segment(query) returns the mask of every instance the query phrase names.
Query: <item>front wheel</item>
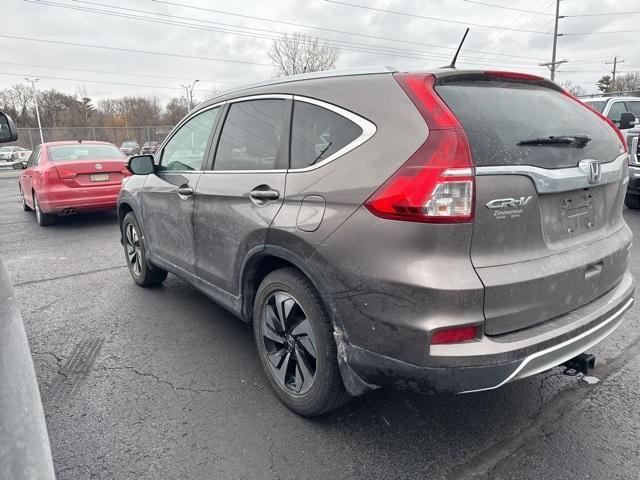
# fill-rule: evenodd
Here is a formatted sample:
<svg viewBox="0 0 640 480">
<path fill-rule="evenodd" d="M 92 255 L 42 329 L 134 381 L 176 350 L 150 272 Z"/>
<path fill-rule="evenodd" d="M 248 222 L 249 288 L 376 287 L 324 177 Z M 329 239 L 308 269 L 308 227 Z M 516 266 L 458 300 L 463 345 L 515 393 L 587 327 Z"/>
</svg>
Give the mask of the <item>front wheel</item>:
<svg viewBox="0 0 640 480">
<path fill-rule="evenodd" d="M 625 198 L 625 205 L 630 209 L 640 209 L 640 195 L 635 195 L 627 194 Z"/>
<path fill-rule="evenodd" d="M 254 334 L 257 350 L 266 375 L 273 389 L 282 402 L 294 412 L 307 416 L 319 415 L 338 407 L 348 400 L 349 396 L 344 388 L 337 361 L 337 350 L 333 334 L 333 328 L 320 296 L 311 283 L 300 271 L 292 268 L 285 268 L 273 272 L 266 276 L 259 287 L 254 305 Z"/>
<path fill-rule="evenodd" d="M 133 212 L 129 212 L 125 217 L 122 225 L 123 243 L 128 267 L 133 280 L 139 285 L 143 287 L 158 285 L 162 283 L 167 277 L 167 271 L 159 268 L 149 263 L 146 259 L 146 253 L 144 243 L 142 239 L 140 226 Z"/>
</svg>

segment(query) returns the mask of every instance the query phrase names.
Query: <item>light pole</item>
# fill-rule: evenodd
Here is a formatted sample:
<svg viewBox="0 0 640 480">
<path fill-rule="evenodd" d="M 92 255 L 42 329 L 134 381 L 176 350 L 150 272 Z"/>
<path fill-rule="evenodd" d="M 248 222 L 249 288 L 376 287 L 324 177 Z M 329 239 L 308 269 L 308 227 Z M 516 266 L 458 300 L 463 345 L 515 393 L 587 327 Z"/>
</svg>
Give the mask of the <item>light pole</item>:
<svg viewBox="0 0 640 480">
<path fill-rule="evenodd" d="M 34 101 L 35 105 L 36 114 L 40 137 L 41 139 L 41 143 L 45 143 L 44 142 L 42 127 L 39 112 L 36 89 L 35 85 L 39 80 L 39 78 L 31 79 L 25 77 L 25 80 L 32 85 Z"/>
<path fill-rule="evenodd" d="M 193 107 L 193 90 L 196 83 L 200 81 L 197 79 L 195 80 L 194 80 L 190 88 L 189 93 L 189 101 L 190 109 L 194 108 Z"/>
</svg>

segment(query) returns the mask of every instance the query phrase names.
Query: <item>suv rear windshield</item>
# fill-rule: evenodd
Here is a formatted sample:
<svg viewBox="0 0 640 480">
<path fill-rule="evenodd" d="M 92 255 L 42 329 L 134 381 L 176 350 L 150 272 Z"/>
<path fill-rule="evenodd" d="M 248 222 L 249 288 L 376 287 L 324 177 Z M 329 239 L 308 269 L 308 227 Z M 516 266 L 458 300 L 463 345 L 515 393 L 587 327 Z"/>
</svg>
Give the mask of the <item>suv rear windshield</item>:
<svg viewBox="0 0 640 480">
<path fill-rule="evenodd" d="M 126 158 L 120 150 L 113 146 L 109 145 L 101 145 L 79 144 L 77 145 L 69 145 L 48 147 L 48 156 L 50 161 L 75 161 L 112 160 L 122 160 Z"/>
<path fill-rule="evenodd" d="M 445 83 L 436 86 L 436 90 L 460 121 L 469 140 L 474 162 L 478 166 L 519 165 L 531 165 L 549 169 L 575 167 L 582 159 L 595 159 L 601 162 L 612 162 L 620 153 L 620 143 L 614 130 L 595 114 L 562 93 L 539 85 L 506 81 L 461 80 L 447 79 Z M 517 145 L 522 141 L 552 136 L 587 135 L 592 139 L 580 148 L 573 144 Z"/>
</svg>

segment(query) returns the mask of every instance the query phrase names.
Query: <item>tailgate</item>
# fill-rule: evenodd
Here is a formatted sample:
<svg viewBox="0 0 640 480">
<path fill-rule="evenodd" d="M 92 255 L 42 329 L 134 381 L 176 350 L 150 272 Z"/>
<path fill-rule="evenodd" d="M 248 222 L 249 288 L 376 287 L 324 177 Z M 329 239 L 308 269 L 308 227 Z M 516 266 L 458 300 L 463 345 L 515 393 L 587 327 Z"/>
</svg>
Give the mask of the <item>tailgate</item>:
<svg viewBox="0 0 640 480">
<path fill-rule="evenodd" d="M 470 254 L 473 265 L 485 288 L 484 314 L 486 335 L 497 335 L 528 327 L 566 313 L 594 300 L 615 286 L 626 272 L 631 234 L 622 217 L 622 208 L 627 180 L 627 157 L 616 131 L 597 115 L 550 84 L 502 79 L 457 79 L 452 75 L 436 89 L 461 122 L 469 140 L 476 171 L 475 219 Z"/>
</svg>

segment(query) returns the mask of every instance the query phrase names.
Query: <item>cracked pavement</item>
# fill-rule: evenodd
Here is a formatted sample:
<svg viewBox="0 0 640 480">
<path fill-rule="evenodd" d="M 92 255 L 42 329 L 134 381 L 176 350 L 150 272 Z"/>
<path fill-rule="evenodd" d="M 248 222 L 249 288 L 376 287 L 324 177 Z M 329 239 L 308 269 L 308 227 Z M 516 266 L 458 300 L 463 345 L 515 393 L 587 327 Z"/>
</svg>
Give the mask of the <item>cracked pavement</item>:
<svg viewBox="0 0 640 480">
<path fill-rule="evenodd" d="M 32 214 L 21 211 L 14 172 L 0 174 L 0 253 L 7 265 L 19 299 L 42 394 L 58 479 L 181 479 L 422 478 L 439 479 L 640 478 L 640 426 L 638 368 L 640 364 L 640 316 L 636 305 L 616 333 L 592 351 L 598 355 L 594 386 L 556 369 L 490 392 L 457 396 L 424 396 L 387 390 L 353 400 L 338 410 L 315 420 L 298 417 L 282 406 L 267 386 L 254 350 L 251 329 L 172 274 L 162 288 L 138 289 L 129 278 L 119 242 L 115 214 L 107 213 L 66 219 L 48 229 L 37 226 Z M 65 368 L 78 344 L 91 339 L 104 339 L 93 361 L 85 375 L 69 375 Z M 625 217 L 637 236 L 640 232 L 640 212 L 625 210 Z M 73 382 L 74 395 L 54 395 L 58 382 Z M 637 279 L 640 275 L 640 251 L 633 245 L 631 269 Z"/>
</svg>

